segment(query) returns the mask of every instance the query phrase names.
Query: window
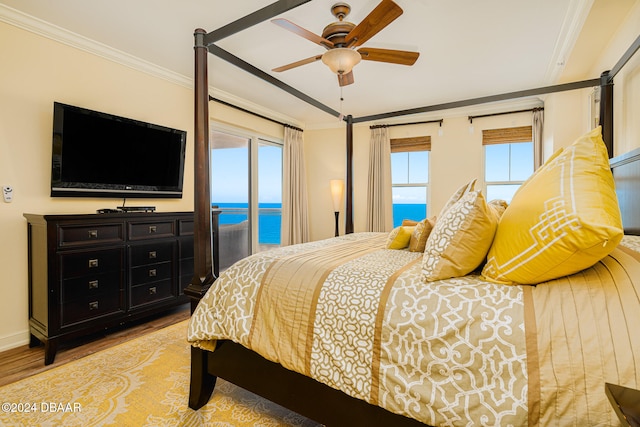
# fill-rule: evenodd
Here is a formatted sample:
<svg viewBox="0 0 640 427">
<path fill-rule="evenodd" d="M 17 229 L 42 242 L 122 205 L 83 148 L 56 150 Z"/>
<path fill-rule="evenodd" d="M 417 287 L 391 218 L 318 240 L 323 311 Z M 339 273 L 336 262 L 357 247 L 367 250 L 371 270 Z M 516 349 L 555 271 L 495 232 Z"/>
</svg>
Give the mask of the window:
<svg viewBox="0 0 640 427">
<path fill-rule="evenodd" d="M 409 219 L 419 221 L 425 218 L 427 213 L 427 200 L 429 169 L 430 136 L 423 137 L 391 139 L 391 165 L 393 208 L 393 222 L 395 227 L 401 224 L 404 219 Z"/>
<path fill-rule="evenodd" d="M 487 200 L 500 199 L 510 202 L 513 196 L 522 183 L 533 173 L 534 165 L 534 156 L 531 126 L 513 128 L 484 130 L 483 134 L 484 155 L 485 163 L 485 180 Z"/>
<path fill-rule="evenodd" d="M 280 244 L 282 189 L 282 144 L 253 136 L 247 136 L 224 131 L 213 131 L 211 135 L 211 202 L 221 209 L 220 220 L 220 270 L 223 270 L 235 262 L 251 254 Z"/>
</svg>

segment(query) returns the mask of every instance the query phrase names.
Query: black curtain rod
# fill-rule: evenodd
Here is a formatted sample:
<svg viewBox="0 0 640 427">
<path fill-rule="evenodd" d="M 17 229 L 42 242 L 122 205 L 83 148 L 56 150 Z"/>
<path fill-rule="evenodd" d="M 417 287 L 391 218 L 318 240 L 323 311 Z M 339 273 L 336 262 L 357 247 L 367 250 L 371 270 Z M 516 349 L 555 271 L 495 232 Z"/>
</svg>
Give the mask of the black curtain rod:
<svg viewBox="0 0 640 427">
<path fill-rule="evenodd" d="M 272 122 L 277 124 L 297 130 L 302 132 L 302 129 L 295 126 L 284 123 L 268 117 L 251 111 L 241 107 L 234 105 L 230 103 L 213 97 L 209 94 L 209 101 L 213 101 L 241 111 L 255 116 Z"/>
<path fill-rule="evenodd" d="M 536 108 L 513 111 L 496 113 L 486 114 L 482 115 L 468 116 L 468 120 L 471 122 L 476 118 L 481 118 L 495 116 L 503 115 L 520 113 L 525 112 L 531 112 L 543 110 L 545 109 L 542 107 L 534 107 Z"/>
<path fill-rule="evenodd" d="M 370 129 L 384 128 L 388 127 L 403 126 L 412 125 L 425 124 L 434 123 L 438 123 L 441 127 L 444 119 L 436 119 L 438 120 L 422 121 L 406 123 L 388 124 L 372 125 L 371 124 Z"/>
</svg>

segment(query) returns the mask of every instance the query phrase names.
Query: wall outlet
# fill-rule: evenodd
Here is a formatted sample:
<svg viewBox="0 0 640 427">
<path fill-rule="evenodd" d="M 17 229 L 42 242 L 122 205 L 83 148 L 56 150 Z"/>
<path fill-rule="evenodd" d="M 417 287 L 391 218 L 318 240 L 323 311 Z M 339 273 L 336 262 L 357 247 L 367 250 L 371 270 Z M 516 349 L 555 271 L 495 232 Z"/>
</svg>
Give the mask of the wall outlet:
<svg viewBox="0 0 640 427">
<path fill-rule="evenodd" d="M 2 190 L 3 196 L 4 201 L 7 203 L 11 203 L 13 198 L 13 188 L 10 186 L 3 186 Z"/>
</svg>

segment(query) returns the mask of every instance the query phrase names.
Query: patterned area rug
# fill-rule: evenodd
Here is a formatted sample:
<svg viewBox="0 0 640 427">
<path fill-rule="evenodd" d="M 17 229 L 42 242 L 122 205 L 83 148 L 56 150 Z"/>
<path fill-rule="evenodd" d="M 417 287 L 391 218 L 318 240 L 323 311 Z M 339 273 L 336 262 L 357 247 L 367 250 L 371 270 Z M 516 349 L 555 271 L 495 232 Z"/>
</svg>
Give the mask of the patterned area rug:
<svg viewBox="0 0 640 427">
<path fill-rule="evenodd" d="M 195 412 L 188 407 L 188 398 L 190 367 L 190 347 L 186 340 L 187 320 L 177 324 L 0 388 L 0 400 L 3 406 L 0 415 L 0 425 L 15 426 L 106 426 L 210 426 L 223 427 L 260 426 L 318 426 L 318 424 L 218 378 L 214 393 L 207 405 Z"/>
</svg>

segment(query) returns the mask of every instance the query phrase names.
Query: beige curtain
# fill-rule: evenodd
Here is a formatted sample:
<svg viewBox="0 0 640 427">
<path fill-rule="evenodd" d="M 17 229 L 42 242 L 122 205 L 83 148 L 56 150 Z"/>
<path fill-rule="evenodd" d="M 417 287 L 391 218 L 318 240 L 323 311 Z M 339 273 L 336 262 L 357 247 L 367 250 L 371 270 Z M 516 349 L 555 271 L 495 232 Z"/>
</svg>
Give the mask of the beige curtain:
<svg viewBox="0 0 640 427">
<path fill-rule="evenodd" d="M 391 169 L 390 152 L 390 141 L 387 127 L 384 127 L 371 129 L 370 149 L 369 160 L 369 175 L 367 205 L 367 218 L 366 231 L 378 231 L 382 232 L 391 230 L 393 226 L 392 197 Z"/>
<path fill-rule="evenodd" d="M 283 153 L 283 186 L 282 209 L 281 246 L 309 242 L 308 210 L 302 132 L 285 126 Z"/>
<path fill-rule="evenodd" d="M 544 110 L 541 108 L 537 108 L 533 110 L 532 123 L 532 133 L 534 149 L 534 169 L 538 169 L 542 165 L 543 161 L 543 143 L 542 139 L 543 135 Z"/>
</svg>

